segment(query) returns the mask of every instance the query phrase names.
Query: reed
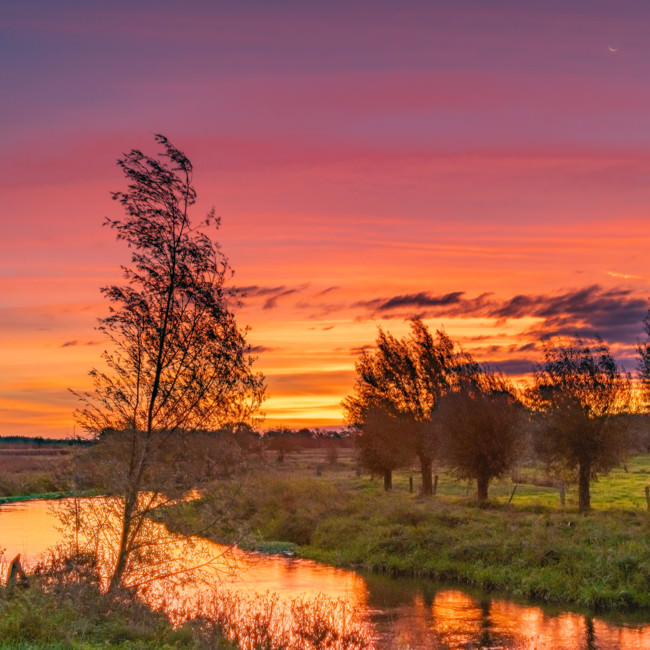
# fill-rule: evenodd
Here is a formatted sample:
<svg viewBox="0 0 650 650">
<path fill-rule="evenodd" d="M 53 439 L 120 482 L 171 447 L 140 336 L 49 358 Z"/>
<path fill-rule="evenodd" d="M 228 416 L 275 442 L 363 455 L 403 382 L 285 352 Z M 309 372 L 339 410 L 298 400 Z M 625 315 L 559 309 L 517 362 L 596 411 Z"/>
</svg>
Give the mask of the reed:
<svg viewBox="0 0 650 650">
<path fill-rule="evenodd" d="M 185 608 L 181 605 L 172 606 L 165 611 L 153 611 L 131 591 L 125 590 L 110 594 L 102 591 L 92 555 L 54 555 L 35 567 L 28 577 L 28 587 L 0 585 L 0 649 L 19 648 L 43 649 L 96 648 L 104 647 L 134 649 L 301 650 L 371 650 L 375 646 L 366 622 L 345 602 L 320 596 L 313 599 L 295 599 L 282 603 L 276 595 L 270 593 L 252 596 L 219 590 L 207 592 L 201 605 Z"/>
</svg>

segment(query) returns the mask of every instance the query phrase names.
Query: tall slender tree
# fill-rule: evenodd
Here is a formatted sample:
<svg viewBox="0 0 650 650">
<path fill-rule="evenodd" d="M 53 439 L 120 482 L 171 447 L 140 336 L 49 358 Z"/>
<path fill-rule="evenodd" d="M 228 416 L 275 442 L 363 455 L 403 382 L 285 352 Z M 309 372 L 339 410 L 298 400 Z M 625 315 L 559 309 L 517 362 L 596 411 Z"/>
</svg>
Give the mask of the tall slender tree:
<svg viewBox="0 0 650 650">
<path fill-rule="evenodd" d="M 644 327 L 646 334 L 646 341 L 639 344 L 638 348 L 639 358 L 639 374 L 642 384 L 646 406 L 650 408 L 650 309 L 644 320 Z"/>
<path fill-rule="evenodd" d="M 154 137 L 163 150 L 154 158 L 134 149 L 117 161 L 128 182 L 127 189 L 111 195 L 125 209 L 123 218 L 107 218 L 105 224 L 131 249 L 131 265 L 122 267 L 124 284 L 108 286 L 100 290 L 109 303 L 109 315 L 100 319 L 98 329 L 107 336 L 110 346 L 103 354 L 104 368 L 90 371 L 95 390 L 78 395 L 83 402 L 76 416 L 83 427 L 110 445 L 113 459 L 110 480 L 113 491 L 121 497 L 121 530 L 110 579 L 110 590 L 127 583 L 134 556 L 150 542 L 142 539 L 145 518 L 161 500 L 160 495 L 171 492 L 178 483 L 190 485 L 193 478 L 172 473 L 175 459 L 184 450 L 178 439 L 192 432 L 250 420 L 259 408 L 265 390 L 262 376 L 253 373 L 249 346 L 230 309 L 235 297 L 225 284 L 231 272 L 228 262 L 210 233 L 220 226 L 213 209 L 196 227 L 191 224 L 189 212 L 196 200 L 190 160 L 161 134 Z"/>
</svg>

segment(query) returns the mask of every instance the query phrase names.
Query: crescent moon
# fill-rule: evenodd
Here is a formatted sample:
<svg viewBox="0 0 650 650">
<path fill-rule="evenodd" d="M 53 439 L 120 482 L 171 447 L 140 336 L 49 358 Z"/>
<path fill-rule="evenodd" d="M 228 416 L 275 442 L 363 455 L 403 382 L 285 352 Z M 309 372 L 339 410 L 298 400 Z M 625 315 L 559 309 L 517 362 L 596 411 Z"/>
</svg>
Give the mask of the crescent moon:
<svg viewBox="0 0 650 650">
<path fill-rule="evenodd" d="M 613 48 L 615 47 L 608 46 L 608 50 L 613 53 L 618 52 L 618 48 Z"/>
</svg>

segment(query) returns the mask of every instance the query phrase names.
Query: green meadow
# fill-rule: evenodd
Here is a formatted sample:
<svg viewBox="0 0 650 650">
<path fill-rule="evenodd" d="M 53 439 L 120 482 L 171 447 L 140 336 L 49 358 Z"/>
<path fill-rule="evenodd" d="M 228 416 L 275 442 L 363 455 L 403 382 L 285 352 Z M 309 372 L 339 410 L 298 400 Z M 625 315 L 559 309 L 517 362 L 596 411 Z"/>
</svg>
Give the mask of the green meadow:
<svg viewBox="0 0 650 650">
<path fill-rule="evenodd" d="M 569 484 L 563 508 L 557 488 L 524 483 L 513 484 L 511 479 L 499 481 L 490 487 L 490 503 L 482 508 L 475 505 L 474 486 L 439 471 L 436 496 L 422 499 L 417 493 L 418 475 L 411 471 L 396 472 L 393 491 L 383 492 L 381 479 L 358 475 L 351 450 L 341 450 L 334 461 L 318 451 L 298 452 L 238 479 L 216 482 L 203 498 L 166 512 L 165 520 L 171 528 L 262 551 L 291 553 L 340 566 L 398 576 L 414 576 L 455 583 L 535 601 L 570 605 L 597 611 L 650 609 L 650 520 L 644 488 L 650 484 L 650 455 L 639 456 L 593 483 L 592 512 L 578 515 L 576 487 Z M 523 467 L 520 475 L 542 483 L 543 470 Z"/>
</svg>

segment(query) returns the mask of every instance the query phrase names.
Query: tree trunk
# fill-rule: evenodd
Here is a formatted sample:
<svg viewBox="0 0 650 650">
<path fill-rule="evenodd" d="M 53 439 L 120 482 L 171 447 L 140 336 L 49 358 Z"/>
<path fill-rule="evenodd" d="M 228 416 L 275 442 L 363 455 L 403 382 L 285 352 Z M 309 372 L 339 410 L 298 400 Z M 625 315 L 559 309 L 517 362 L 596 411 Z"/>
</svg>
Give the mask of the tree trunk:
<svg viewBox="0 0 650 650">
<path fill-rule="evenodd" d="M 488 502 L 488 494 L 489 478 L 484 476 L 478 476 L 477 479 L 477 500 L 480 504 Z"/>
<path fill-rule="evenodd" d="M 579 465 L 579 512 L 586 512 L 590 510 L 590 491 L 591 469 L 591 464 L 587 461 L 581 461 Z"/>
<path fill-rule="evenodd" d="M 120 544 L 117 557 L 116 565 L 110 580 L 108 591 L 113 592 L 120 586 L 123 574 L 126 569 L 129 552 L 129 540 L 131 533 L 133 518 L 133 514 L 137 501 L 137 492 L 135 496 L 130 494 L 125 497 Z"/>
<path fill-rule="evenodd" d="M 392 470 L 388 469 L 384 470 L 383 477 L 384 490 L 387 491 L 391 491 L 392 489 Z"/>
<path fill-rule="evenodd" d="M 419 458 L 420 460 L 422 480 L 422 496 L 431 496 L 433 492 L 432 459 L 429 457 L 421 455 Z"/>
</svg>

